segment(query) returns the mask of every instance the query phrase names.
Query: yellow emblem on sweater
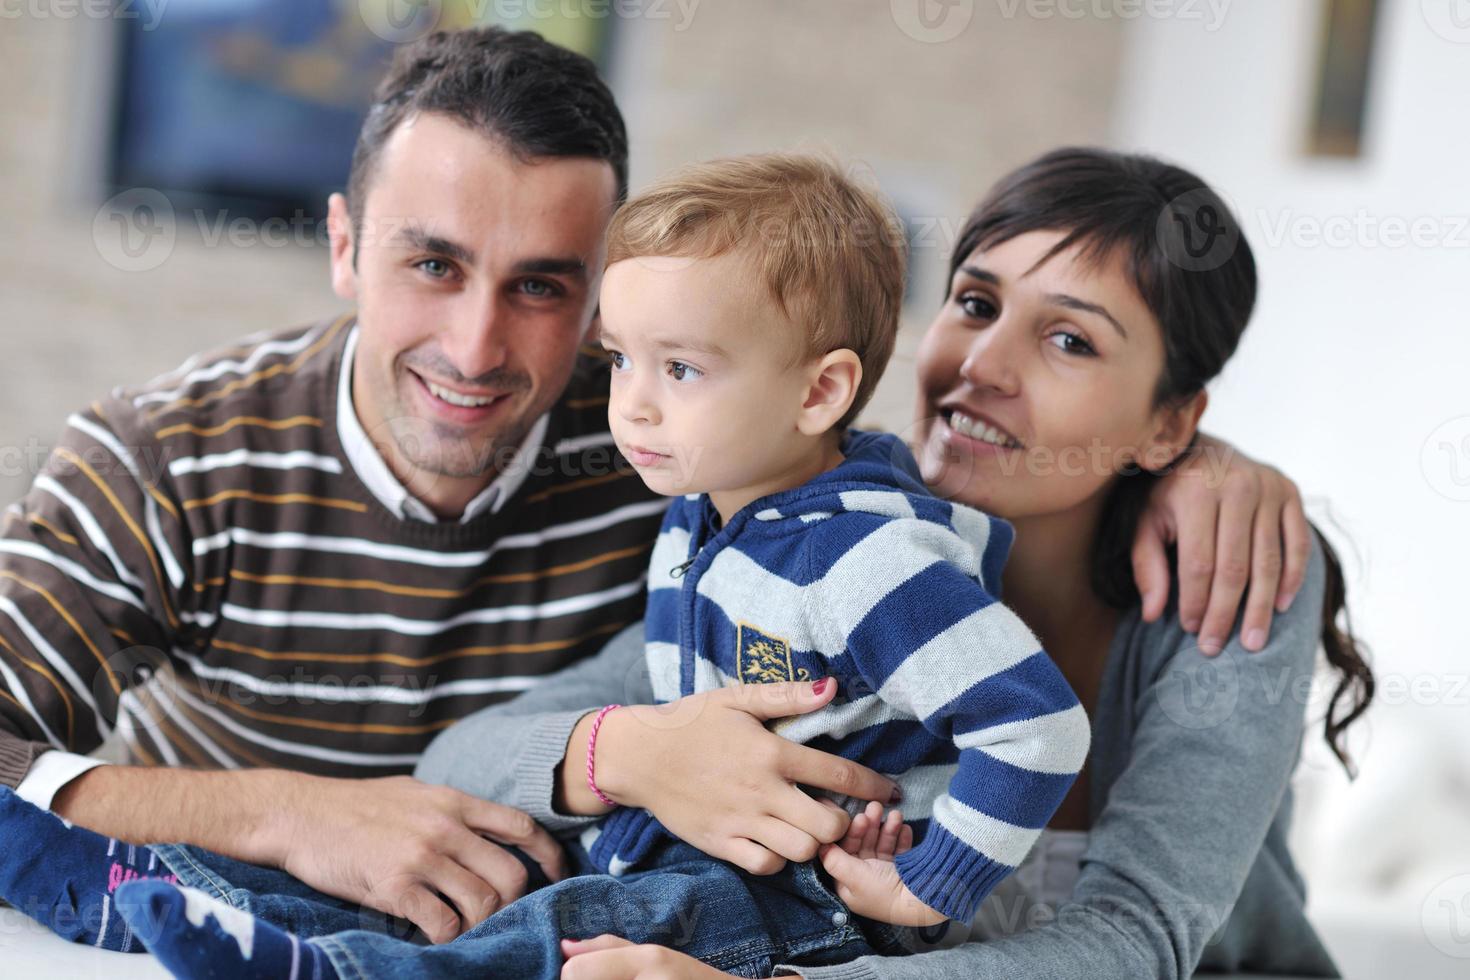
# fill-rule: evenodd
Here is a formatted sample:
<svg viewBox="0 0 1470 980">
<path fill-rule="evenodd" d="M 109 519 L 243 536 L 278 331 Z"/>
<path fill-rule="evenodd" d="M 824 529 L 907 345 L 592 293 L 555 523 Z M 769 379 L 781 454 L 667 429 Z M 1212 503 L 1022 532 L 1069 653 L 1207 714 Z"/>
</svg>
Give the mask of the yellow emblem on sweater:
<svg viewBox="0 0 1470 980">
<path fill-rule="evenodd" d="M 788 641 L 768 634 L 748 623 L 740 622 L 737 626 L 737 668 L 741 684 L 774 683 L 810 679 L 810 672 L 805 668 L 793 669 L 790 645 Z"/>
</svg>

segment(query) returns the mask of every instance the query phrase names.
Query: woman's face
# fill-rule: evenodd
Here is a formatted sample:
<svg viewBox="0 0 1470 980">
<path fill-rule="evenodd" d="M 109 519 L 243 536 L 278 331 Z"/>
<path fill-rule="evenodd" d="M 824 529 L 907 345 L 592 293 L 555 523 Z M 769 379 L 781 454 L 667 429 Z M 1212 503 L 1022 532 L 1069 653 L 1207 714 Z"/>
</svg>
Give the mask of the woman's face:
<svg viewBox="0 0 1470 980">
<path fill-rule="evenodd" d="M 1093 264 L 1071 249 L 1043 262 L 1064 232 L 1032 232 L 966 257 L 955 273 L 945 305 L 925 335 L 918 354 L 919 407 L 915 447 L 926 480 L 937 493 L 1011 520 L 1070 510 L 1100 495 L 1123 467 L 1137 463 L 1155 469 L 1173 458 L 1193 434 L 1181 431 L 1176 412 L 1155 411 L 1153 395 L 1165 363 L 1161 329 L 1116 256 Z"/>
</svg>

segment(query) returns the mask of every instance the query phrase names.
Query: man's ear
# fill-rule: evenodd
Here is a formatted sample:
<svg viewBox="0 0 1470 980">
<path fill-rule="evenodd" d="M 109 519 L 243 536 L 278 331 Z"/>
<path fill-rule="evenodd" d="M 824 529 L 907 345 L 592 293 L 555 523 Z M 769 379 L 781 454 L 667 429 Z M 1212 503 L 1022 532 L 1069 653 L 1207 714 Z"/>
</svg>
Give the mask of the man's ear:
<svg viewBox="0 0 1470 980">
<path fill-rule="evenodd" d="M 827 432 L 844 416 L 854 400 L 862 375 L 862 365 L 856 353 L 849 349 L 839 349 L 824 356 L 809 369 L 806 393 L 797 422 L 797 427 L 803 434 L 815 436 Z"/>
<path fill-rule="evenodd" d="M 340 193 L 332 193 L 328 202 L 328 228 L 330 247 L 331 279 L 334 292 L 344 300 L 355 301 L 357 297 L 356 282 L 356 254 L 351 221 L 345 196 Z"/>
<path fill-rule="evenodd" d="M 1156 428 L 1148 444 L 1142 447 L 1142 458 L 1138 461 L 1143 469 L 1155 472 L 1162 470 L 1177 459 L 1187 450 L 1195 435 L 1199 421 L 1208 403 L 1208 393 L 1202 389 L 1187 400 L 1160 408 L 1156 417 Z"/>
</svg>

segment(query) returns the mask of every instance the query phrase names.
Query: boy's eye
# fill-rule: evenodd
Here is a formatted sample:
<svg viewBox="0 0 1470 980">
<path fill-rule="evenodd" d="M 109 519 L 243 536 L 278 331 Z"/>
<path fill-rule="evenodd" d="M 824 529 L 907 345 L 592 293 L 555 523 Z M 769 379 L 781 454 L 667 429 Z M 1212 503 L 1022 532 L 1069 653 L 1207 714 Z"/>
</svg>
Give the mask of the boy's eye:
<svg viewBox="0 0 1470 980">
<path fill-rule="evenodd" d="M 693 380 L 695 378 L 702 376 L 703 372 L 696 368 L 683 362 L 677 361 L 670 361 L 670 375 L 677 381 Z"/>
<path fill-rule="evenodd" d="M 613 370 L 618 371 L 622 370 L 625 366 L 626 362 L 626 357 L 620 352 L 609 349 L 606 353 Z"/>
</svg>

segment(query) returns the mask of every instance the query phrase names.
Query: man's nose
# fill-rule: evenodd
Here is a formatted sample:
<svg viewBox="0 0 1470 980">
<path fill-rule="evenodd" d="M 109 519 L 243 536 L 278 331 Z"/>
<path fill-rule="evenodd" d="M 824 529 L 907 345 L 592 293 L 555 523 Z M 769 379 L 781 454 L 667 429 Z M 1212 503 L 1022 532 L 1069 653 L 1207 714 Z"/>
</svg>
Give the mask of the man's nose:
<svg viewBox="0 0 1470 980">
<path fill-rule="evenodd" d="M 441 342 L 441 349 L 462 378 L 472 381 L 504 367 L 508 359 L 509 346 L 512 340 L 510 316 L 496 297 L 487 297 L 476 302 L 467 303 L 452 321 Z"/>
</svg>

